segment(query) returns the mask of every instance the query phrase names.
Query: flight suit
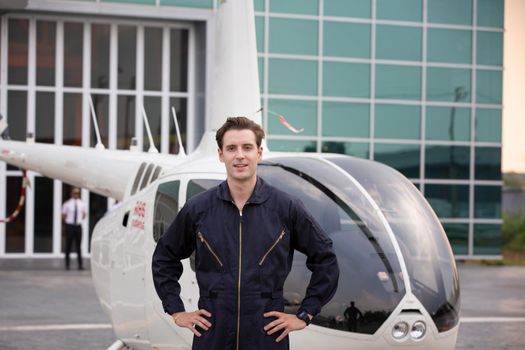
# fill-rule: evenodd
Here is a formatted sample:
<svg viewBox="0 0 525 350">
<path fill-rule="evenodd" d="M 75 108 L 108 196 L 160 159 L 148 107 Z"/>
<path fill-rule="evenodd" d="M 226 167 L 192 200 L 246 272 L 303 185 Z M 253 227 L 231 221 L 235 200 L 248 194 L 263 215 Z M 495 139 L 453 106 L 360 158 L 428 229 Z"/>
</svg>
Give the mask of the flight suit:
<svg viewBox="0 0 525 350">
<path fill-rule="evenodd" d="M 264 182 L 259 177 L 253 193 L 241 213 L 233 202 L 226 182 L 196 196 L 187 202 L 165 234 L 160 238 L 153 256 L 152 267 L 155 287 L 165 310 L 169 315 L 186 310 L 179 296 L 180 288 L 178 280 L 182 273 L 181 260 L 187 258 L 195 251 L 195 270 L 200 292 L 199 307 L 208 310 L 212 315 L 210 319 L 212 326 L 208 331 L 202 331 L 202 337 L 194 337 L 193 349 L 220 350 L 289 349 L 288 337 L 278 343 L 274 341 L 280 332 L 268 336 L 262 328 L 274 319 L 262 317 L 266 311 L 284 311 L 283 286 L 292 266 L 294 248 L 307 256 L 306 266 L 312 271 L 311 279 L 299 310 L 304 310 L 313 315 L 319 314 L 322 306 L 329 301 L 336 291 L 339 271 L 330 240 L 298 200 Z"/>
</svg>

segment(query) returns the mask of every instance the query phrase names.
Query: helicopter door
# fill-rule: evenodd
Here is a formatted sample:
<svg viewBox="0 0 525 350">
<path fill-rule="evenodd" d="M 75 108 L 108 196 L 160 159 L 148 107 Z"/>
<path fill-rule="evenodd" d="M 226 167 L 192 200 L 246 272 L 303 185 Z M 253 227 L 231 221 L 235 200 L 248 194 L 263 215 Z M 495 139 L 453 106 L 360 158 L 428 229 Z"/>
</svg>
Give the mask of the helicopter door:
<svg viewBox="0 0 525 350">
<path fill-rule="evenodd" d="M 120 257 L 113 270 L 111 278 L 112 288 L 112 294 L 113 322 L 116 333 L 125 342 L 132 342 L 135 349 L 142 349 L 141 343 L 147 344 L 149 337 L 147 325 L 145 318 L 145 299 L 146 295 L 144 275 L 146 270 L 150 269 L 151 263 L 145 248 L 146 242 L 145 236 L 150 232 L 147 228 L 153 212 L 152 207 L 154 200 L 154 189 L 150 189 L 132 199 L 129 204 L 130 209 L 126 227 L 121 232 L 114 245 L 115 250 Z"/>
</svg>

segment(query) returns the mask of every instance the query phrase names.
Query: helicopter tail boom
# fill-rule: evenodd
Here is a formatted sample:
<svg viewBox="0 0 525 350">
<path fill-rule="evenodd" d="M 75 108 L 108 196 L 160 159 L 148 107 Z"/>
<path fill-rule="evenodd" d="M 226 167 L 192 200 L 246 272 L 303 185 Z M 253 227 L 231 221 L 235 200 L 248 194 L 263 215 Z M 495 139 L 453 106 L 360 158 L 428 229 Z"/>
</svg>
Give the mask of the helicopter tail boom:
<svg viewBox="0 0 525 350">
<path fill-rule="evenodd" d="M 173 155 L 144 153 L 124 150 L 117 150 L 97 149 L 81 147 L 12 141 L 0 141 L 0 159 L 11 165 L 37 172 L 47 177 L 63 181 L 74 186 L 85 188 L 93 192 L 119 200 L 124 199 L 129 183 L 134 176 L 141 163 L 146 162 L 155 164 L 165 168 L 170 168 L 177 164 L 177 160 L 183 158 Z"/>
</svg>

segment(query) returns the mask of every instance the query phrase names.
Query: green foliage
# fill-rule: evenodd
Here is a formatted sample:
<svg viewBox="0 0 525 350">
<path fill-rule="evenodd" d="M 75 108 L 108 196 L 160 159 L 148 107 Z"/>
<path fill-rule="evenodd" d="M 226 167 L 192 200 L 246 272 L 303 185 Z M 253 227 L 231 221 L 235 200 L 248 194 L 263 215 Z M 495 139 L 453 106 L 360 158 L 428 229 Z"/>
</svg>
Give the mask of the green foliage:
<svg viewBox="0 0 525 350">
<path fill-rule="evenodd" d="M 502 234 L 503 246 L 504 249 L 508 249 L 514 251 L 518 251 L 525 252 L 525 211 L 520 214 L 516 215 L 504 215 L 503 218 Z"/>
<path fill-rule="evenodd" d="M 504 173 L 503 176 L 504 186 L 507 187 L 523 187 L 524 185 L 517 173 Z"/>
</svg>

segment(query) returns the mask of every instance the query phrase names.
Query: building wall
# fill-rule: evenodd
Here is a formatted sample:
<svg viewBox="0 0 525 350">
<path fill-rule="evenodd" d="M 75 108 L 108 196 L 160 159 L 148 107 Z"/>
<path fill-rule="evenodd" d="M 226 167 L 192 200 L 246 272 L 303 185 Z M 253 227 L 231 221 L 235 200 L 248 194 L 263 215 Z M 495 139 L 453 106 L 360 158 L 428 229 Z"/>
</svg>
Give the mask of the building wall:
<svg viewBox="0 0 525 350">
<path fill-rule="evenodd" d="M 343 153 L 383 162 L 397 169 L 411 180 L 425 195 L 442 221 L 456 255 L 464 257 L 481 256 L 498 256 L 500 252 L 501 204 L 501 152 L 503 0 L 311 0 L 255 1 L 260 73 L 266 124 L 270 149 Z M 292 134 L 271 112 L 282 114 L 296 129 L 305 128 L 303 133 Z"/>
<path fill-rule="evenodd" d="M 173 7 L 163 11 L 163 18 L 157 20 L 155 11 L 149 11 L 149 16 L 137 16 L 148 12 L 138 5 L 108 5 L 85 1 L 80 10 L 76 8 L 78 2 L 60 3 L 63 13 L 55 13 L 56 1 L 43 2 L 29 2 L 29 9 L 5 12 L 0 19 L 0 113 L 8 119 L 10 139 L 24 141 L 29 134 L 38 142 L 93 147 L 98 143 L 91 111 L 95 113 L 102 143 L 108 149 L 128 149 L 132 138 L 136 137 L 138 146 L 146 151 L 151 147 L 143 119 L 142 105 L 148 118 L 154 145 L 164 153 L 177 153 L 179 142 L 175 137 L 175 129 L 170 109 L 175 106 L 185 149 L 193 150 L 200 138 L 205 111 L 197 106 L 204 89 L 199 70 L 205 70 L 198 52 L 205 39 L 202 35 L 202 19 L 211 14 L 210 10 L 181 13 Z M 25 204 L 17 218 L 0 226 L 0 256 L 61 256 L 64 243 L 61 221 L 61 203 L 69 197 L 70 187 L 29 171 L 30 187 L 27 192 Z M 5 218 L 15 210 L 19 201 L 23 174 L 20 170 L 0 163 L 0 217 Z M 84 190 L 81 197 L 89 205 L 89 214 L 84 226 L 83 252 L 88 253 L 90 235 L 94 226 L 114 201 Z M 124 7 L 135 11 L 136 19 L 118 15 Z M 101 9 L 105 11 L 105 16 L 93 15 Z M 32 9 L 35 4 L 39 6 L 39 12 Z M 165 18 L 170 11 L 171 21 Z"/>
<path fill-rule="evenodd" d="M 343 153 L 386 163 L 407 176 L 425 195 L 442 221 L 456 255 L 461 258 L 478 257 L 496 257 L 500 255 L 501 199 L 501 141 L 503 21 L 504 0 L 254 0 L 264 127 L 267 131 L 269 147 L 273 150 Z M 141 4 L 153 9 L 185 8 L 187 13 L 217 8 L 218 1 L 162 0 L 86 1 L 73 1 L 88 6 L 106 5 L 110 3 Z M 276 115 L 283 115 L 300 133 L 293 132 L 280 123 Z M 190 113 L 188 119 L 196 117 Z"/>
</svg>

